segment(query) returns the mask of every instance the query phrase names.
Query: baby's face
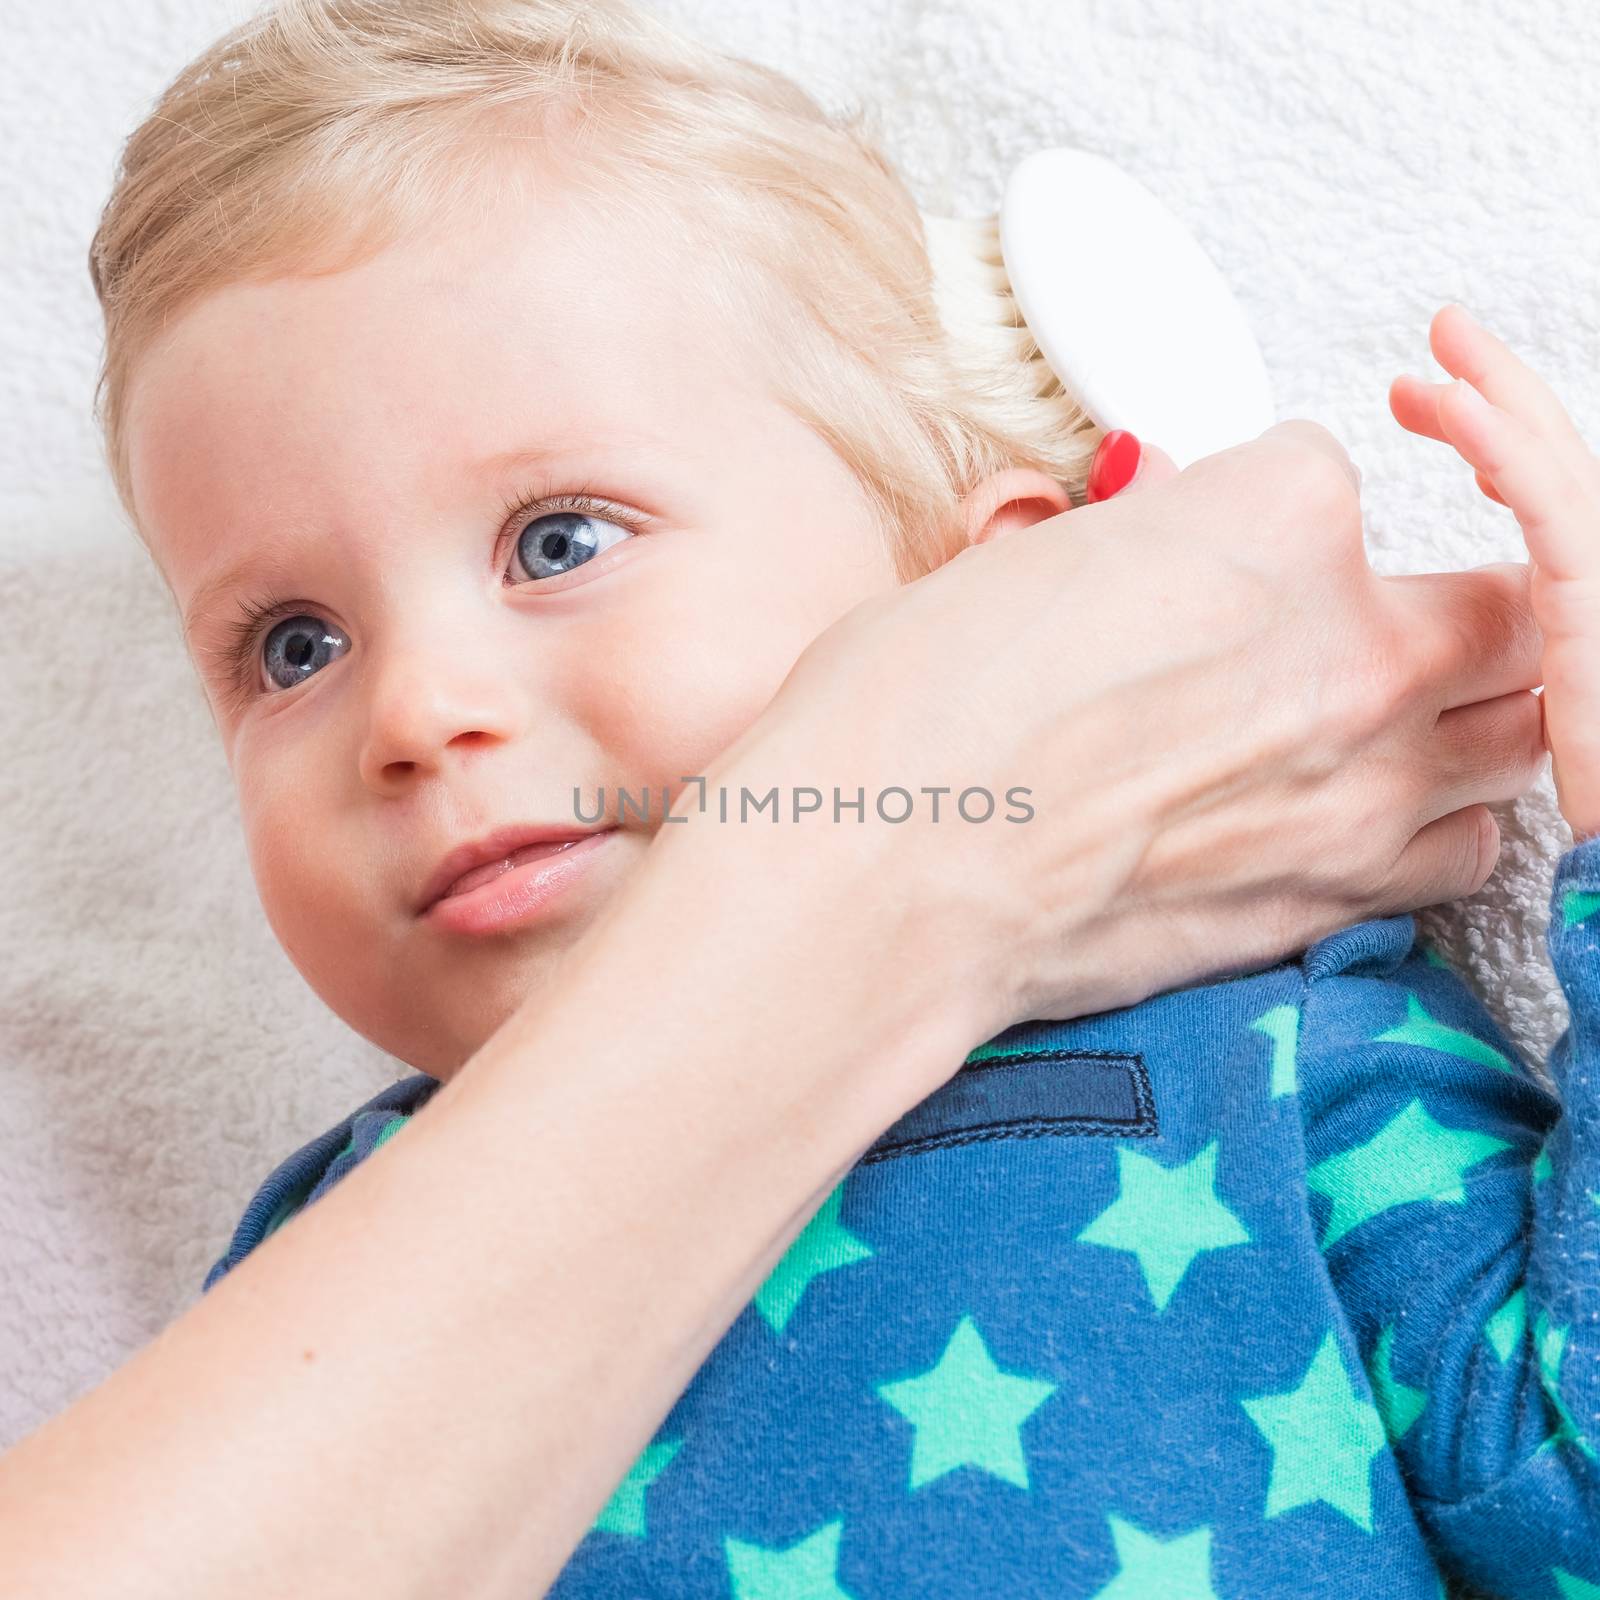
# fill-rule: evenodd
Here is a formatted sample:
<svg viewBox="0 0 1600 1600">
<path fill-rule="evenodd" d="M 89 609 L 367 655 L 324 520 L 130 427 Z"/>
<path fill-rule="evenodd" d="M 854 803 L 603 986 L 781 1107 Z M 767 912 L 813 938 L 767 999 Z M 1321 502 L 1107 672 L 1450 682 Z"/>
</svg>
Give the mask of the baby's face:
<svg viewBox="0 0 1600 1600">
<path fill-rule="evenodd" d="M 867 495 L 833 449 L 779 402 L 769 374 L 785 353 L 761 327 L 730 327 L 687 290 L 707 273 L 692 245 L 554 185 L 481 225 L 438 230 L 340 274 L 228 286 L 193 305 L 138 367 L 128 402 L 128 447 L 136 514 L 186 620 L 185 633 L 236 782 L 252 871 L 273 932 L 312 988 L 353 1028 L 412 1067 L 448 1079 L 531 993 L 640 860 L 673 797 L 753 722 L 808 643 L 856 603 L 897 583 Z M 538 914 L 488 934 L 454 930 L 417 909 L 446 852 L 509 824 L 608 831 Z M 1043 473 L 1015 467 L 988 477 L 964 502 L 968 532 L 979 539 L 1065 508 L 1066 495 Z M 280 601 L 240 640 L 242 607 Z M 618 789 L 651 797 L 646 816 L 616 806 Z"/>
<path fill-rule="evenodd" d="M 252 869 L 271 928 L 311 987 L 354 1029 L 412 1066 L 446 1079 L 490 1036 L 632 871 L 661 823 L 661 786 L 676 793 L 751 723 L 810 640 L 859 601 L 897 581 L 861 488 L 834 451 L 772 396 L 758 329 L 732 338 L 682 288 L 706 269 L 673 240 L 594 223 L 592 203 L 555 191 L 474 231 L 403 244 L 343 274 L 230 286 L 193 306 L 136 373 L 128 424 L 136 512 L 181 609 L 206 601 L 186 631 L 237 787 Z M 445 930 L 417 913 L 422 888 L 450 849 L 508 823 L 565 825 L 575 832 L 574 788 L 591 814 L 602 786 L 613 823 L 617 787 L 653 792 L 647 820 L 630 813 L 535 920 L 486 936 Z M 243 603 L 285 600 L 246 642 L 236 681 L 221 656 Z M 581 494 L 611 503 L 575 519 L 542 503 Z"/>
</svg>

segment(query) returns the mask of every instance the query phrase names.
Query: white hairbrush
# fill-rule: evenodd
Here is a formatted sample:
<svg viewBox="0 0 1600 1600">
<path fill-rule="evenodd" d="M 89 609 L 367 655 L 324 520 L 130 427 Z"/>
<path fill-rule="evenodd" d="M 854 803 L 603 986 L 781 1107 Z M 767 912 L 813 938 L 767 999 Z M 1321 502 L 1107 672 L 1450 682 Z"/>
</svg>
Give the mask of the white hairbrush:
<svg viewBox="0 0 1600 1600">
<path fill-rule="evenodd" d="M 937 293 L 948 327 L 976 339 L 986 318 L 991 342 L 1032 342 L 1062 386 L 1102 430 L 1125 429 L 1167 453 L 1180 469 L 1203 456 L 1256 437 L 1276 420 L 1269 376 L 1244 312 L 1217 268 L 1175 213 L 1152 192 L 1106 158 L 1076 149 L 1051 148 L 1024 157 L 1008 178 L 998 217 L 971 221 L 923 216 Z"/>
</svg>

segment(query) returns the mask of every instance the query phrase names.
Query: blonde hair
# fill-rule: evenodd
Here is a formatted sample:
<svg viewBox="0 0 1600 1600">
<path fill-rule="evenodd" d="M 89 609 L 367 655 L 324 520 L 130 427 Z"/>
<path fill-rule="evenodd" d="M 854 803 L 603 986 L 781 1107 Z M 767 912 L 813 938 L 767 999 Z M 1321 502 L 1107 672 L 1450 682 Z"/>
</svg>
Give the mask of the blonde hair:
<svg viewBox="0 0 1600 1600">
<path fill-rule="evenodd" d="M 689 39 L 625 0 L 282 0 L 228 33 L 182 70 L 127 141 L 88 256 L 105 323 L 105 352 L 94 401 L 117 494 L 137 531 L 125 437 L 130 374 L 179 313 L 210 290 L 238 281 L 351 267 L 473 198 L 509 151 L 528 166 L 528 143 L 616 205 L 621 197 L 668 213 L 680 234 L 688 226 L 720 273 L 706 273 L 778 342 L 774 373 L 782 401 L 832 445 L 866 490 L 903 582 L 934 568 L 959 549 L 958 499 L 985 475 L 1017 464 L 1041 468 L 1078 500 L 1099 433 L 1050 373 L 1005 291 L 992 222 L 924 218 L 858 108 L 832 115 L 784 74 Z"/>
</svg>

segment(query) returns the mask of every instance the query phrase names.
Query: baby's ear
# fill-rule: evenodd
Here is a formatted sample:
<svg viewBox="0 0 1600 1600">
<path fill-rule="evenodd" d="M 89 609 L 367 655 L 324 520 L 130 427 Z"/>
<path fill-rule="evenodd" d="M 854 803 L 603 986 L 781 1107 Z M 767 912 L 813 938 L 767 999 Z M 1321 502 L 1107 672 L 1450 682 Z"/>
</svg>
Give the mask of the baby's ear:
<svg viewBox="0 0 1600 1600">
<path fill-rule="evenodd" d="M 1041 471 L 1030 468 L 1010 468 L 989 475 L 981 480 L 963 497 L 962 506 L 969 544 L 980 544 L 1070 510 L 1072 505 L 1068 492 L 1058 481 Z"/>
</svg>

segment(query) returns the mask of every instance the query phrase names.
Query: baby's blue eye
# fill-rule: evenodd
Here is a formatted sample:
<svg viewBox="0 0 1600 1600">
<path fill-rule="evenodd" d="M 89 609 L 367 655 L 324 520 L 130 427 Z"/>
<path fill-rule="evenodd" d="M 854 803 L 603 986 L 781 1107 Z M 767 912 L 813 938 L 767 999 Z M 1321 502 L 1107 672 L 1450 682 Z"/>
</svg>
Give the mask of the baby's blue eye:
<svg viewBox="0 0 1600 1600">
<path fill-rule="evenodd" d="M 534 579 L 547 578 L 570 570 L 632 535 L 632 530 L 616 522 L 584 512 L 559 512 L 539 515 L 530 520 L 517 537 L 516 552 L 525 569 Z"/>
<path fill-rule="evenodd" d="M 349 643 L 345 636 L 310 614 L 299 614 L 287 617 L 270 629 L 263 643 L 264 664 L 269 678 L 277 687 L 287 689 L 309 676 L 335 654 L 343 654 Z"/>
</svg>

